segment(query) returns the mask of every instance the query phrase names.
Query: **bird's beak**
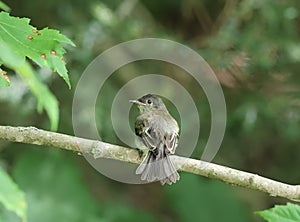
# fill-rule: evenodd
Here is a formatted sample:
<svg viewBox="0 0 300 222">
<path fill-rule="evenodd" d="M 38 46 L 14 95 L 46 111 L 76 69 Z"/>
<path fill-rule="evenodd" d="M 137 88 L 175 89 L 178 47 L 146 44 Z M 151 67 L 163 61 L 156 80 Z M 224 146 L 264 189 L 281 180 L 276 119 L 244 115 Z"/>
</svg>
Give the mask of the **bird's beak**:
<svg viewBox="0 0 300 222">
<path fill-rule="evenodd" d="M 137 100 L 129 100 L 129 102 L 137 105 L 145 106 L 146 104 L 143 103 Z"/>
</svg>

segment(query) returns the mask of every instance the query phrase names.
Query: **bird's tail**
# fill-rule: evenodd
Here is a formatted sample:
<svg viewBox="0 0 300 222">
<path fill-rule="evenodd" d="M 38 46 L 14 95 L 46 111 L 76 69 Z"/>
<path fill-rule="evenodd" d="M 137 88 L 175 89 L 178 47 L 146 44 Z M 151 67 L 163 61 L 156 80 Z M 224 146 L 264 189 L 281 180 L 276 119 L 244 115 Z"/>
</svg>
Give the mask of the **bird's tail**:
<svg viewBox="0 0 300 222">
<path fill-rule="evenodd" d="M 168 154 L 167 154 L 163 151 L 156 154 L 152 151 L 148 151 L 147 155 L 146 156 L 136 171 L 136 174 L 141 174 L 141 179 L 146 181 L 151 182 L 159 180 L 163 186 L 165 183 L 169 184 L 169 185 L 176 182 L 180 177 Z"/>
</svg>

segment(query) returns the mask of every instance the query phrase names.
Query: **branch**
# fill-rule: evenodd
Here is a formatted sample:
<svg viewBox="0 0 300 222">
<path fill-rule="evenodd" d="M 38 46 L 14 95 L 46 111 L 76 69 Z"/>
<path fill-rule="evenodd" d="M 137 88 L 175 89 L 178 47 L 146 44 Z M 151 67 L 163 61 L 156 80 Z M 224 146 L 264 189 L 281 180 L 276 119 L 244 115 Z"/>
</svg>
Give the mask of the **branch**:
<svg viewBox="0 0 300 222">
<path fill-rule="evenodd" d="M 91 140 L 42 130 L 32 127 L 20 127 L 0 126 L 0 139 L 9 141 L 32 144 L 43 146 L 51 146 L 72 151 L 92 154 L 96 158 L 107 158 L 138 164 L 142 162 L 136 150 L 115 145 L 99 141 Z M 247 188 L 267 193 L 273 196 L 277 196 L 300 202 L 300 185 L 291 185 L 273 180 L 254 174 L 203 161 L 174 155 L 172 158 L 177 168 L 182 171 L 217 179 L 229 184 Z"/>
</svg>

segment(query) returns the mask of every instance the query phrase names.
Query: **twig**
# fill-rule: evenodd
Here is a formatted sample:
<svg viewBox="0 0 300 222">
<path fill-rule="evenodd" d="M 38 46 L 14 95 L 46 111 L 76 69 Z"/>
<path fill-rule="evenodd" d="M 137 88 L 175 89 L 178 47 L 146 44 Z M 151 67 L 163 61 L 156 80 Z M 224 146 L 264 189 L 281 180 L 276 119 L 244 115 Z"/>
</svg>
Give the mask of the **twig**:
<svg viewBox="0 0 300 222">
<path fill-rule="evenodd" d="M 0 126 L 0 139 L 15 142 L 33 144 L 43 146 L 51 146 L 77 152 L 89 153 L 100 158 L 108 158 L 137 164 L 141 162 L 141 160 L 136 150 L 98 141 L 80 138 L 63 134 L 46 131 L 31 127 L 22 127 Z M 267 193 L 273 196 L 277 196 L 300 202 L 300 185 L 291 185 L 273 180 L 254 174 L 207 162 L 199 160 L 182 157 L 173 155 L 172 157 L 175 163 L 176 167 L 182 171 L 217 179 L 229 184 L 247 188 Z"/>
</svg>

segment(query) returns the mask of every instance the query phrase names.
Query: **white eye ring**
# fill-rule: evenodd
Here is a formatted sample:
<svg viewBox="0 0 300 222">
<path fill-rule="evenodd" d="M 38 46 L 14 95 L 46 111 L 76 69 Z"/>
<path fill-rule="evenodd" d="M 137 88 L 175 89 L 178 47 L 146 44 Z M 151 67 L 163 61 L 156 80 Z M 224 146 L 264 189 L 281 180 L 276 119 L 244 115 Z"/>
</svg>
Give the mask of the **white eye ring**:
<svg viewBox="0 0 300 222">
<path fill-rule="evenodd" d="M 149 98 L 147 101 L 147 105 L 148 103 L 149 105 L 153 103 L 152 102 Z"/>
</svg>

